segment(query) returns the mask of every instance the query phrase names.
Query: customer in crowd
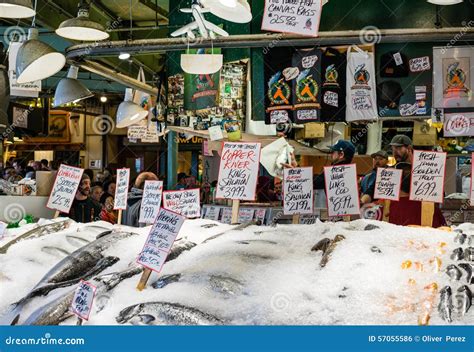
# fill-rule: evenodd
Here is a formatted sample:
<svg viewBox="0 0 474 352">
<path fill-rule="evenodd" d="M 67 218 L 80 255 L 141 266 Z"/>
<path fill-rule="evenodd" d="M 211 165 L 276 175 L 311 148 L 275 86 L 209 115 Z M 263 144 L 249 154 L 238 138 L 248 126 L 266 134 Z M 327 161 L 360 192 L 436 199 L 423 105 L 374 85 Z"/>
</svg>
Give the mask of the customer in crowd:
<svg viewBox="0 0 474 352">
<path fill-rule="evenodd" d="M 16 172 L 16 174 L 22 177 L 24 177 L 25 173 L 25 169 L 26 165 L 25 161 L 20 159 L 16 159 L 13 163 L 13 166 Z"/>
<path fill-rule="evenodd" d="M 191 175 L 186 178 L 186 189 L 193 189 L 198 188 L 200 187 L 195 176 Z"/>
<path fill-rule="evenodd" d="M 137 177 L 135 181 L 134 185 L 128 195 L 127 204 L 127 208 L 123 211 L 122 216 L 122 224 L 130 226 L 138 227 L 140 226 L 139 222 L 141 202 L 142 201 L 144 184 L 148 180 L 153 181 L 157 181 L 158 177 L 154 173 L 150 172 L 141 172 Z"/>
<path fill-rule="evenodd" d="M 371 154 L 373 170 L 369 174 L 365 175 L 361 181 L 360 187 L 361 189 L 361 196 L 360 198 L 361 204 L 366 204 L 370 203 L 374 200 L 375 184 L 377 172 L 377 168 L 386 168 L 388 163 L 388 153 L 382 150 L 378 151 L 378 152 Z"/>
<path fill-rule="evenodd" d="M 91 189 L 91 198 L 95 201 L 99 203 L 102 196 L 104 194 L 103 189 L 101 185 L 93 185 Z"/>
<path fill-rule="evenodd" d="M 203 204 L 212 204 L 212 198 L 211 187 L 210 183 L 206 182 L 204 182 L 201 188 L 200 197 L 201 206 Z"/>
<path fill-rule="evenodd" d="M 102 205 L 102 210 L 100 214 L 101 221 L 102 220 L 103 220 L 113 224 L 117 224 L 117 212 L 113 209 L 114 207 L 114 197 L 108 193 L 104 193 L 101 197 L 100 202 Z"/>
<path fill-rule="evenodd" d="M 188 176 L 186 175 L 187 174 L 182 172 L 177 175 L 177 183 L 175 187 L 175 190 L 182 190 L 187 188 L 187 180 Z"/>
<path fill-rule="evenodd" d="M 402 135 L 398 135 L 393 138 L 391 143 L 392 149 L 392 153 L 398 162 L 394 168 L 403 170 L 400 196 L 399 201 L 390 201 L 389 218 L 389 222 L 398 225 L 421 225 L 422 202 L 417 201 L 413 201 L 409 199 L 411 180 L 411 173 L 413 158 L 413 147 L 411 139 L 409 137 Z M 435 207 L 433 216 L 432 227 L 446 226 L 446 222 L 438 204 L 435 204 Z"/>
<path fill-rule="evenodd" d="M 283 197 L 282 192 L 282 183 L 281 179 L 280 181 L 274 180 L 276 181 L 274 187 L 275 199 L 278 201 L 282 201 Z"/>
<path fill-rule="evenodd" d="M 113 181 L 114 175 L 112 169 L 110 167 L 106 167 L 103 172 L 104 176 L 103 183 L 104 183 L 108 182 Z"/>
<path fill-rule="evenodd" d="M 32 180 L 36 178 L 36 170 L 31 166 L 27 166 L 25 169 L 25 178 L 28 179 L 32 179 Z"/>
<path fill-rule="evenodd" d="M 105 177 L 104 173 L 100 171 L 96 173 L 96 175 L 95 179 L 97 183 L 103 184 Z"/>
<path fill-rule="evenodd" d="M 3 169 L 3 179 L 7 181 L 12 177 L 14 177 L 16 174 L 15 168 L 12 166 L 8 166 Z"/>
<path fill-rule="evenodd" d="M 47 159 L 43 159 L 40 161 L 42 166 L 42 171 L 50 171 L 49 164 L 48 160 Z"/>
<path fill-rule="evenodd" d="M 98 203 L 90 197 L 91 192 L 90 179 L 88 175 L 84 173 L 82 176 L 80 184 L 76 193 L 75 198 L 72 204 L 70 212 L 67 216 L 76 221 L 77 222 L 86 223 L 95 221 L 100 219 L 101 207 L 99 203 Z"/>
<path fill-rule="evenodd" d="M 274 192 L 272 188 L 273 184 L 273 179 L 267 176 L 259 176 L 257 180 L 256 197 L 257 202 L 263 203 L 276 201 L 275 193 Z"/>
<path fill-rule="evenodd" d="M 116 183 L 113 179 L 112 181 L 108 181 L 103 183 L 103 187 L 104 193 L 109 195 L 113 197 L 115 196 Z"/>
<path fill-rule="evenodd" d="M 88 175 L 90 180 L 91 180 L 91 183 L 94 178 L 94 174 L 93 170 L 92 170 L 88 168 L 84 170 L 84 173 Z"/>
</svg>

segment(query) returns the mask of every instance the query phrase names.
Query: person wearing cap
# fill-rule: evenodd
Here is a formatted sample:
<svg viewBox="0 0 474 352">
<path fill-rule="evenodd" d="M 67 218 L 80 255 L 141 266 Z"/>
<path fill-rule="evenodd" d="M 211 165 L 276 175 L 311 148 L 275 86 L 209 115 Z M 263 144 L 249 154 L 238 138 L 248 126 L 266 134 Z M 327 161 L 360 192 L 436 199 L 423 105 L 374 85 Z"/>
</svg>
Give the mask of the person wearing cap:
<svg viewBox="0 0 474 352">
<path fill-rule="evenodd" d="M 356 149 L 354 145 L 349 141 L 343 140 L 339 140 L 337 143 L 329 147 L 329 150 L 331 154 L 331 165 L 339 165 L 348 164 L 352 163 L 352 160 Z M 325 183 L 324 170 L 322 173 L 313 177 L 313 188 L 317 190 L 325 190 Z"/>
<path fill-rule="evenodd" d="M 181 190 L 186 189 L 188 184 L 187 181 L 188 176 L 183 172 L 182 172 L 177 175 L 177 183 L 175 187 L 175 190 Z"/>
<path fill-rule="evenodd" d="M 101 205 L 90 197 L 91 193 L 91 181 L 89 176 L 84 172 L 69 213 L 70 214 L 64 214 L 77 222 L 86 223 L 95 221 L 100 220 Z"/>
<path fill-rule="evenodd" d="M 378 152 L 371 154 L 373 166 L 373 170 L 368 174 L 364 176 L 361 182 L 361 199 L 360 197 L 361 204 L 367 204 L 373 201 L 374 196 L 376 176 L 377 172 L 377 168 L 386 168 L 388 163 L 388 153 L 382 150 L 378 151 Z"/>
<path fill-rule="evenodd" d="M 411 138 L 405 135 L 397 135 L 393 137 L 393 138 L 390 144 L 392 151 L 393 157 L 396 159 L 397 163 L 402 162 L 407 162 L 411 164 L 413 163 L 413 144 Z"/>
</svg>

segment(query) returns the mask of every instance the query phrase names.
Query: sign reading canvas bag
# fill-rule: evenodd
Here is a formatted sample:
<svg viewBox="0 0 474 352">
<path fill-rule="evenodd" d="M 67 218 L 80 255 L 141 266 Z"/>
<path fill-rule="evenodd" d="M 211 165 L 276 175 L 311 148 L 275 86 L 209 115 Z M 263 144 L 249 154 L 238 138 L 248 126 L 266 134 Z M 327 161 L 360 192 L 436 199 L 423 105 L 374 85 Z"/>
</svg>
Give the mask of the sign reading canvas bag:
<svg viewBox="0 0 474 352">
<path fill-rule="evenodd" d="M 346 115 L 346 121 L 376 120 L 378 116 L 376 100 L 375 71 L 374 58 L 374 54 L 369 52 L 363 51 L 356 46 L 350 46 L 347 52 L 346 89 L 347 96 Z"/>
</svg>

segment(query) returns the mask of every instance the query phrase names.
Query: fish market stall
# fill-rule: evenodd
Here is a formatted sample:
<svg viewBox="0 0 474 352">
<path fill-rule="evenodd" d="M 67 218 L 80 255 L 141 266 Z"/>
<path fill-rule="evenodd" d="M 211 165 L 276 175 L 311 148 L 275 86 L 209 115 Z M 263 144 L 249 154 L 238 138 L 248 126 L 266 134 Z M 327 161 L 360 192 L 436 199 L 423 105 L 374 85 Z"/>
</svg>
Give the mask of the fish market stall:
<svg viewBox="0 0 474 352">
<path fill-rule="evenodd" d="M 117 225 L 107 227 L 103 223 L 73 224 L 58 231 L 54 229 L 17 241 L 5 251 L 0 251 L 0 310 L 1 324 L 54 324 L 76 325 L 77 319 L 69 310 L 80 277 L 89 282 L 97 289 L 87 325 L 131 324 L 136 325 L 375 325 L 474 325 L 474 315 L 471 306 L 473 285 L 474 241 L 474 224 L 463 224 L 449 231 L 417 227 L 404 227 L 376 221 L 362 220 L 334 223 L 317 221 L 316 225 L 235 226 L 204 219 L 184 221 L 160 274 L 152 273 L 144 291 L 136 289 L 143 267 L 135 262 L 151 227 L 135 228 Z"/>
</svg>

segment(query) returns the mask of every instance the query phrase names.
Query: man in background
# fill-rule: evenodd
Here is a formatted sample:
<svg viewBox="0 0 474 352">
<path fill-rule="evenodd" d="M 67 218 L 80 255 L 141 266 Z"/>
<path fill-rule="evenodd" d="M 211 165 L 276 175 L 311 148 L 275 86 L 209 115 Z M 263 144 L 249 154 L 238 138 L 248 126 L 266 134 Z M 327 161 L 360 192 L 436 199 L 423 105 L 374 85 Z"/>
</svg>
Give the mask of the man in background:
<svg viewBox="0 0 474 352">
<path fill-rule="evenodd" d="M 388 153 L 382 150 L 378 151 L 378 152 L 371 154 L 372 160 L 373 170 L 368 174 L 364 176 L 361 182 L 361 199 L 360 197 L 361 204 L 367 204 L 372 202 L 374 197 L 375 185 L 376 180 L 377 168 L 386 168 L 388 163 Z"/>
<path fill-rule="evenodd" d="M 91 191 L 91 180 L 87 174 L 83 173 L 75 198 L 72 204 L 70 212 L 67 216 L 77 222 L 86 223 L 95 221 L 100 220 L 101 205 L 95 201 L 90 197 Z"/>
<path fill-rule="evenodd" d="M 127 208 L 123 211 L 122 216 L 122 224 L 130 226 L 139 227 L 140 209 L 143 196 L 143 191 L 146 180 L 154 181 L 158 181 L 158 177 L 154 173 L 150 172 L 141 172 L 137 177 L 133 186 L 128 195 L 127 202 Z"/>
</svg>

